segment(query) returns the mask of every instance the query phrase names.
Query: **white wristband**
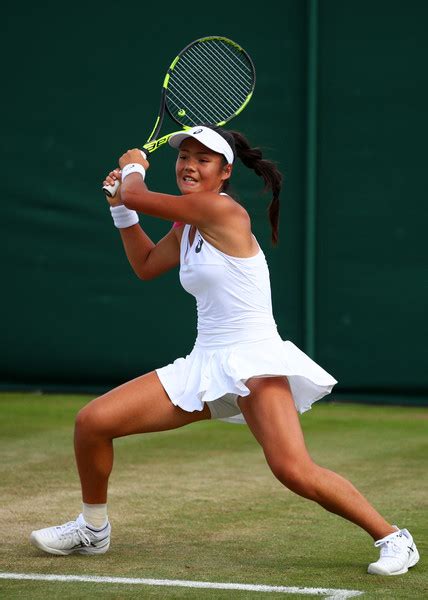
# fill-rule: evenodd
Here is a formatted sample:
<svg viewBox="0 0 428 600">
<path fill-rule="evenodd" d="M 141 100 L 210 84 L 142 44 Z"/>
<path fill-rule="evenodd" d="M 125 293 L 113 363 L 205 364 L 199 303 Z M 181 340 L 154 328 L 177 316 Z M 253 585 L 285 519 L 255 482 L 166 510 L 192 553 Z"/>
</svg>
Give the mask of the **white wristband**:
<svg viewBox="0 0 428 600">
<path fill-rule="evenodd" d="M 139 218 L 137 212 L 129 209 L 123 205 L 119 205 L 110 207 L 111 214 L 114 222 L 115 227 L 120 229 L 129 227 L 134 225 L 139 222 Z"/>
<path fill-rule="evenodd" d="M 146 172 L 144 168 L 141 164 L 137 163 L 126 164 L 125 166 L 122 170 L 122 183 L 124 180 L 129 174 L 137 172 L 142 176 L 144 182 Z"/>
</svg>

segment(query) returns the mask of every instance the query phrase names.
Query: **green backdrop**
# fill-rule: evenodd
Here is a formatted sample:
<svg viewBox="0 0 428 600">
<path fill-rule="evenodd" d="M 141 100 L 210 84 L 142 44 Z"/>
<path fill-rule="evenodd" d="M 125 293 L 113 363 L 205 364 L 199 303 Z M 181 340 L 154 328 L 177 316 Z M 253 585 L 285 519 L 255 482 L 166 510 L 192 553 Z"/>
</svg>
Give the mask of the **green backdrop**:
<svg viewBox="0 0 428 600">
<path fill-rule="evenodd" d="M 215 11 L 202 6 L 191 16 L 171 10 L 130 2 L 124 8 L 112 1 L 64 5 L 48 1 L 36 6 L 27 2 L 4 8 L 1 42 L 7 61 L 4 67 L 2 147 L 3 193 L 1 228 L 2 265 L 0 383 L 3 388 L 92 390 L 111 386 L 173 360 L 191 350 L 196 331 L 194 300 L 179 287 L 177 270 L 149 283 L 137 280 L 128 265 L 100 189 L 103 177 L 125 149 L 143 144 L 157 112 L 162 76 L 172 57 L 193 38 L 214 34 L 229 36 L 248 49 L 257 67 L 255 98 L 233 125 L 265 150 L 266 156 L 278 162 L 285 175 L 279 247 L 271 248 L 266 213 L 268 198 L 262 195 L 258 178 L 238 167 L 233 186 L 252 215 L 255 233 L 264 248 L 271 268 L 274 311 L 281 335 L 297 343 L 339 380 L 338 394 L 376 401 L 392 393 L 420 403 L 428 399 L 428 372 L 425 348 L 428 295 L 428 263 L 425 232 L 428 213 L 423 177 L 427 126 L 426 110 L 428 90 L 425 61 L 428 43 L 422 27 L 428 16 L 428 5 L 422 2 L 314 1 L 287 0 L 279 4 L 268 0 L 260 11 L 244 10 L 242 3 L 231 2 Z M 152 189 L 174 193 L 174 150 L 165 147 L 153 156 L 148 182 Z M 169 223 L 142 217 L 145 230 L 156 241 L 168 231 Z"/>
</svg>

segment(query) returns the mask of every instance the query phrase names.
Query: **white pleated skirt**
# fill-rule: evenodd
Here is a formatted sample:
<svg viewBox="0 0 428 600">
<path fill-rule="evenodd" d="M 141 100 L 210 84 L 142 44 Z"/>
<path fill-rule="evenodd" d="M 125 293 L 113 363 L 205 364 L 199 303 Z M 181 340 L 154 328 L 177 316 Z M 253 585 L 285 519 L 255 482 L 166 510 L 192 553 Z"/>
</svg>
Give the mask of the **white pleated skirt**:
<svg viewBox="0 0 428 600">
<path fill-rule="evenodd" d="M 160 380 L 172 403 L 188 412 L 201 411 L 207 402 L 210 408 L 212 417 L 237 423 L 246 423 L 237 403 L 237 397 L 245 397 L 251 393 L 245 383 L 252 377 L 287 376 L 297 412 L 302 413 L 310 409 L 313 403 L 330 393 L 337 381 L 290 341 L 283 341 L 279 334 L 261 340 L 209 347 L 196 343 L 190 354 L 177 359 L 172 363 L 156 370 Z"/>
</svg>

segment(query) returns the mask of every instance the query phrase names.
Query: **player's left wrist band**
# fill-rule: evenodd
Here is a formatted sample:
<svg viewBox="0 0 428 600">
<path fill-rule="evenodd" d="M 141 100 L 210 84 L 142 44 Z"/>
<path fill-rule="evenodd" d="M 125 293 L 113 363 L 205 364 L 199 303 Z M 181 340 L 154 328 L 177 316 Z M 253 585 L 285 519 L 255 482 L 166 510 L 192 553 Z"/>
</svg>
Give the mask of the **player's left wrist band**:
<svg viewBox="0 0 428 600">
<path fill-rule="evenodd" d="M 137 212 L 133 210 L 128 209 L 125 205 L 120 205 L 116 206 L 111 206 L 110 210 L 113 220 L 115 226 L 120 229 L 129 227 L 134 225 L 139 222 L 139 218 Z"/>
<path fill-rule="evenodd" d="M 144 168 L 141 164 L 137 163 L 132 163 L 124 166 L 122 170 L 122 183 L 126 177 L 132 173 L 139 173 L 142 177 L 144 182 L 146 172 Z"/>
</svg>

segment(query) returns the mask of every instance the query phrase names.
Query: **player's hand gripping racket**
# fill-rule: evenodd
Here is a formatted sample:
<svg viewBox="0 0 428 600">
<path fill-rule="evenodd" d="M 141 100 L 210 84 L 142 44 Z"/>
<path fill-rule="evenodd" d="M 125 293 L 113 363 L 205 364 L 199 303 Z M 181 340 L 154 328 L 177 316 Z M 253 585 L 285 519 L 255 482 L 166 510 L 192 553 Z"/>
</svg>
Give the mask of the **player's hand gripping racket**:
<svg viewBox="0 0 428 600">
<path fill-rule="evenodd" d="M 185 130 L 200 124 L 222 126 L 242 111 L 251 99 L 255 84 L 255 70 L 252 60 L 246 51 L 233 41 L 224 37 L 212 36 L 196 40 L 184 48 L 171 64 L 168 70 L 163 83 L 159 113 L 152 131 L 143 147 L 147 155 L 166 143 L 173 132 L 158 138 L 166 109 L 170 117 Z M 114 196 L 120 183 L 116 181 L 115 185 L 102 187 L 108 196 Z"/>
</svg>

